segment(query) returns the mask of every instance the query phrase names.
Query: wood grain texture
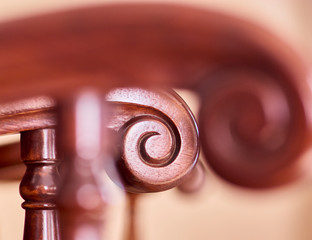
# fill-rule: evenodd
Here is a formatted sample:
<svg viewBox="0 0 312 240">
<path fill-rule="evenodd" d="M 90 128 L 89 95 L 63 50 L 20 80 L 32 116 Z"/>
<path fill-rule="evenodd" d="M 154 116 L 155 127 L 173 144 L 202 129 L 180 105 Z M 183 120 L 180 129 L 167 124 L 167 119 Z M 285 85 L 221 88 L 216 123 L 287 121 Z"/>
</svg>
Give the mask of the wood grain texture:
<svg viewBox="0 0 312 240">
<path fill-rule="evenodd" d="M 42 97 L 36 97 L 15 101 L 8 103 L 0 104 L 0 134 L 13 133 L 37 129 L 46 128 L 52 127 L 56 125 L 56 121 L 55 116 L 53 109 L 55 108 L 56 102 L 52 98 L 48 97 L 40 96 Z"/>
</svg>

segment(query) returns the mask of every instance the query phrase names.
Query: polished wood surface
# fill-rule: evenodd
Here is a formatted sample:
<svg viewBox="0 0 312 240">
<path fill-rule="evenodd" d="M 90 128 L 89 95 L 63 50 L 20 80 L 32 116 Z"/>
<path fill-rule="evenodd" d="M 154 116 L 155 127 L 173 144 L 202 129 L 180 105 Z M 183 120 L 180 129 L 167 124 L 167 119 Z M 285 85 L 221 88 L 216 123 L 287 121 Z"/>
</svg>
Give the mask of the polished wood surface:
<svg viewBox="0 0 312 240">
<path fill-rule="evenodd" d="M 42 15 L 0 24 L 0 134 L 22 132 L 22 158 L 27 167 L 20 189 L 26 211 L 24 239 L 58 239 L 55 198 L 56 190 L 60 189 L 56 200 L 60 213 L 60 225 L 62 240 L 100 239 L 107 205 L 105 201 L 110 192 L 105 192 L 105 183 L 100 178 L 108 161 L 114 161 L 123 183 L 127 191 L 138 193 L 167 190 L 180 184 L 180 189 L 189 193 L 196 188 L 198 174 L 190 173 L 196 163 L 200 144 L 209 166 L 224 179 L 236 185 L 253 188 L 271 187 L 296 181 L 301 175 L 303 166 L 300 158 L 311 145 L 311 91 L 309 85 L 309 67 L 303 58 L 282 40 L 265 30 L 243 20 L 216 12 L 169 4 L 112 4 L 100 7 L 86 8 Z M 192 114 L 183 101 L 171 91 L 155 90 L 155 87 L 175 87 L 188 89 L 198 94 L 200 105 L 199 121 L 200 143 L 196 123 Z M 58 185 L 56 145 L 64 158 L 62 183 Z M 54 126 L 57 130 L 57 142 L 54 142 Z"/>
<path fill-rule="evenodd" d="M 111 116 L 107 127 L 115 132 L 115 136 L 120 135 L 118 139 L 123 139 L 123 142 L 118 144 L 119 148 L 117 151 L 120 156 L 115 156 L 119 159 L 118 164 L 119 169 L 122 173 L 121 176 L 128 191 L 141 192 L 159 191 L 168 189 L 177 186 L 190 173 L 197 161 L 199 150 L 197 125 L 189 108 L 179 96 L 171 90 L 153 90 L 133 88 L 119 88 L 108 93 L 104 98 L 109 104 L 111 111 Z M 42 98 L 37 98 L 11 103 L 12 111 L 7 104 L 7 110 L 3 107 L 2 114 L 3 118 L 10 118 L 15 122 L 23 116 L 19 124 L 13 126 L 23 129 L 28 124 L 34 124 L 30 126 L 37 127 L 30 119 L 36 119 L 41 127 L 56 126 L 56 103 L 52 99 Z M 9 166 L 18 162 L 19 153 L 10 151 L 7 155 L 2 155 L 7 159 L 2 163 Z M 47 108 L 51 115 L 42 115 L 37 119 L 38 112 L 46 111 Z M 10 145 L 2 151 L 13 149 L 15 145 Z M 133 139 L 132 134 L 141 134 L 137 139 Z M 138 153 L 133 154 L 133 149 L 137 149 L 136 145 L 138 145 Z M 133 133 L 129 133 L 129 129 L 134 128 Z M 26 114 L 30 118 L 25 118 Z"/>
<path fill-rule="evenodd" d="M 38 129 L 40 130 L 26 131 L 21 133 L 21 157 L 27 168 L 26 172 L 20 184 L 20 194 L 25 201 L 23 202 L 22 206 L 26 211 L 25 215 L 24 236 L 24 240 L 44 239 L 47 240 L 59 240 L 59 227 L 57 207 L 55 201 L 59 183 L 59 174 L 57 168 L 60 160 L 56 149 L 55 134 L 55 129 Z"/>
<path fill-rule="evenodd" d="M 56 125 L 56 119 L 53 108 L 55 108 L 55 101 L 50 97 L 38 96 L 40 97 L 35 97 L 16 101 L 4 104 L 0 104 L 0 134 L 14 133 L 24 131 L 52 127 Z"/>
<path fill-rule="evenodd" d="M 172 5 L 152 4 L 122 4 L 50 14 L 1 24 L 0 29 L 0 81 L 4 87 L 0 89 L 0 101 L 6 102 L 27 96 L 47 94 L 55 96 L 61 100 L 67 96 L 67 92 L 59 89 L 78 89 L 83 86 L 91 86 L 107 90 L 114 86 L 151 86 L 158 85 L 190 88 L 200 93 L 203 107 L 200 128 L 206 159 L 212 159 L 209 163 L 222 177 L 236 184 L 253 187 L 272 186 L 295 179 L 300 171 L 300 166 L 295 162 L 311 142 L 311 116 L 309 106 L 311 95 L 307 80 L 308 68 L 304 60 L 284 42 L 265 30 L 242 20 L 215 12 L 207 11 Z M 215 88 L 215 81 L 224 82 L 224 87 L 217 89 L 226 89 L 228 80 L 220 72 L 233 72 L 234 85 L 242 85 L 241 79 L 255 79 L 251 89 L 261 88 L 262 79 L 277 90 L 277 97 L 285 91 L 286 100 L 282 100 L 282 106 L 290 105 L 287 111 L 290 117 L 288 123 L 283 123 L 283 129 L 271 131 L 277 125 L 278 120 L 268 117 L 261 123 L 254 122 L 255 127 L 250 126 L 255 137 L 248 136 L 244 132 L 249 130 L 239 129 L 244 120 L 224 120 L 224 124 L 219 127 L 223 129 L 230 125 L 236 125 L 236 135 L 240 142 L 255 138 L 262 132 L 254 130 L 260 127 L 272 132 L 280 132 L 285 135 L 285 151 L 273 151 L 266 149 L 272 138 L 264 137 L 258 148 L 255 144 L 250 147 L 260 149 L 246 156 L 257 159 L 279 159 L 275 161 L 265 160 L 267 170 L 260 176 L 249 174 L 241 179 L 239 172 L 231 171 L 232 167 L 227 158 L 212 150 L 217 143 L 210 144 L 210 139 L 227 139 L 208 131 L 215 121 L 210 113 L 214 108 L 221 109 L 221 105 L 213 105 L 211 101 L 219 101 L 206 97 L 205 93 Z M 263 119 L 264 105 L 260 104 L 261 100 L 255 100 L 259 117 Z M 237 164 L 251 172 L 258 167 L 248 166 L 260 161 L 256 160 L 244 165 Z M 265 183 L 260 182 L 265 173 L 272 174 Z M 258 97 L 256 92 L 252 98 Z M 28 81 L 25 85 L 25 75 Z M 285 164 L 281 159 L 285 157 Z"/>
<path fill-rule="evenodd" d="M 169 189 L 178 185 L 188 175 L 195 165 L 197 161 L 199 152 L 199 146 L 197 125 L 191 111 L 180 97 L 172 91 L 158 90 L 152 90 L 133 88 L 120 88 L 112 91 L 107 94 L 106 99 L 109 102 L 113 112 L 113 116 L 108 125 L 109 128 L 119 133 L 120 143 L 120 156 L 116 156 L 119 160 L 117 164 L 127 190 L 133 192 L 155 192 Z"/>
</svg>

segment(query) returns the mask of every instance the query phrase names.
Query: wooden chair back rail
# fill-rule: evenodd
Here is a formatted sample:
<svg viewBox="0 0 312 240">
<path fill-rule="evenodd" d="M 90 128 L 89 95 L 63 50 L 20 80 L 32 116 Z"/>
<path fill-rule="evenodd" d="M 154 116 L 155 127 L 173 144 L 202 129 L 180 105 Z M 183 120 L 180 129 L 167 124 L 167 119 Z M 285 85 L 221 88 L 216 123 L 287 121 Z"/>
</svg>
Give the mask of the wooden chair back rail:
<svg viewBox="0 0 312 240">
<path fill-rule="evenodd" d="M 49 14 L 0 24 L 0 133 L 22 132 L 22 158 L 27 167 L 21 186 L 21 193 L 25 201 L 26 219 L 24 239 L 100 239 L 105 209 L 105 195 L 101 190 L 105 184 L 98 179 L 105 164 L 114 156 L 117 168 L 127 191 L 136 193 L 166 190 L 181 183 L 194 167 L 197 160 L 199 143 L 196 124 L 192 115 L 182 100 L 173 93 L 154 89 L 154 87 L 173 87 L 190 89 L 198 94 L 201 108 L 199 116 L 200 142 L 207 162 L 221 177 L 235 184 L 251 187 L 270 187 L 293 181 L 300 176 L 302 165 L 300 157 L 311 144 L 311 113 L 309 107 L 312 97 L 308 83 L 309 68 L 303 59 L 284 42 L 263 29 L 242 20 L 215 12 L 182 6 L 162 4 L 113 4 L 104 6 Z M 58 184 L 57 164 L 59 160 L 56 151 L 61 151 L 64 158 L 64 179 Z M 55 205 L 58 205 L 61 220 L 57 220 Z M 61 223 L 59 237 L 57 222 Z M 49 219 L 50 227 L 43 224 Z M 132 86 L 150 89 L 141 90 Z M 54 134 L 55 127 L 57 132 L 55 141 Z M 110 174 L 117 181 L 118 177 Z"/>
</svg>

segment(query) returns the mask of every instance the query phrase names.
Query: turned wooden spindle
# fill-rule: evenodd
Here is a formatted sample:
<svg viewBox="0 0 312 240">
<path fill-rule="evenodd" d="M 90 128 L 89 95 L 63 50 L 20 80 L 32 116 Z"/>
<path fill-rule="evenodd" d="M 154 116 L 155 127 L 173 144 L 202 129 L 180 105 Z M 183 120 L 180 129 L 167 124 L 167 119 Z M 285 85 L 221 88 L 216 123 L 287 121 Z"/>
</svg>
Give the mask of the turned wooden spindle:
<svg viewBox="0 0 312 240">
<path fill-rule="evenodd" d="M 86 91 L 69 98 L 60 104 L 60 121 L 59 136 L 60 146 L 64 153 L 64 168 L 62 173 L 64 175 L 58 198 L 58 204 L 60 215 L 61 237 L 67 240 L 77 240 L 88 239 L 97 240 L 102 239 L 102 229 L 104 229 L 105 197 L 103 191 L 105 191 L 105 186 L 102 182 L 103 166 L 106 160 L 109 160 L 109 156 L 104 152 L 105 148 L 104 138 L 109 139 L 104 133 L 105 127 L 103 103 L 104 103 L 103 95 L 90 91 Z"/>
<path fill-rule="evenodd" d="M 59 161 L 56 149 L 55 140 L 55 129 L 40 129 L 38 130 L 26 131 L 21 133 L 21 157 L 27 168 L 26 172 L 20 184 L 20 193 L 23 199 L 25 200 L 22 206 L 26 211 L 24 233 L 24 240 L 59 240 L 58 215 L 55 202 L 56 194 L 58 188 L 59 176 L 57 168 Z"/>
</svg>

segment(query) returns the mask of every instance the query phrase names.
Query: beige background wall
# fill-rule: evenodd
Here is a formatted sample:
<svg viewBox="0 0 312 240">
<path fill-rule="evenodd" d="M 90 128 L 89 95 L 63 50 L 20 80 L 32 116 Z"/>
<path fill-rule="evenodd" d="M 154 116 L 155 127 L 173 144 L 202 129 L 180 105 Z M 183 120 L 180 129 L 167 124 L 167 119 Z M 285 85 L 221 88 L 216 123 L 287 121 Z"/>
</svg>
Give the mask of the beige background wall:
<svg viewBox="0 0 312 240">
<path fill-rule="evenodd" d="M 140 198 L 138 217 L 141 240 L 162 240 L 171 239 L 188 240 L 193 239 L 202 240 L 312 240 L 312 216 L 311 212 L 312 206 L 311 176 L 290 186 L 263 192 L 248 191 L 226 184 L 207 169 L 207 179 L 204 189 L 197 194 L 189 196 L 183 195 L 175 190 L 154 194 L 146 194 Z M 311 34 L 309 14 L 312 7 L 310 1 L 280 0 L 271 1 L 229 0 L 201 0 L 193 1 L 181 0 L 176 2 L 203 7 L 208 7 L 240 16 L 263 25 L 293 44 L 306 56 L 312 56 L 309 43 L 312 39 Z M 18 182 L 1 182 L 0 187 L 0 240 L 22 239 L 23 221 L 23 210 L 19 207 L 22 201 L 18 193 Z M 3 1 L 0 4 L 0 22 L 33 14 L 61 9 L 117 1 L 83 0 L 60 0 L 48 1 L 30 0 L 26 1 L 20 0 Z M 126 207 L 122 192 L 115 188 L 115 195 L 110 211 L 108 239 L 113 240 L 122 239 Z M 193 98 L 183 91 L 183 95 L 196 110 L 196 105 Z"/>
</svg>

